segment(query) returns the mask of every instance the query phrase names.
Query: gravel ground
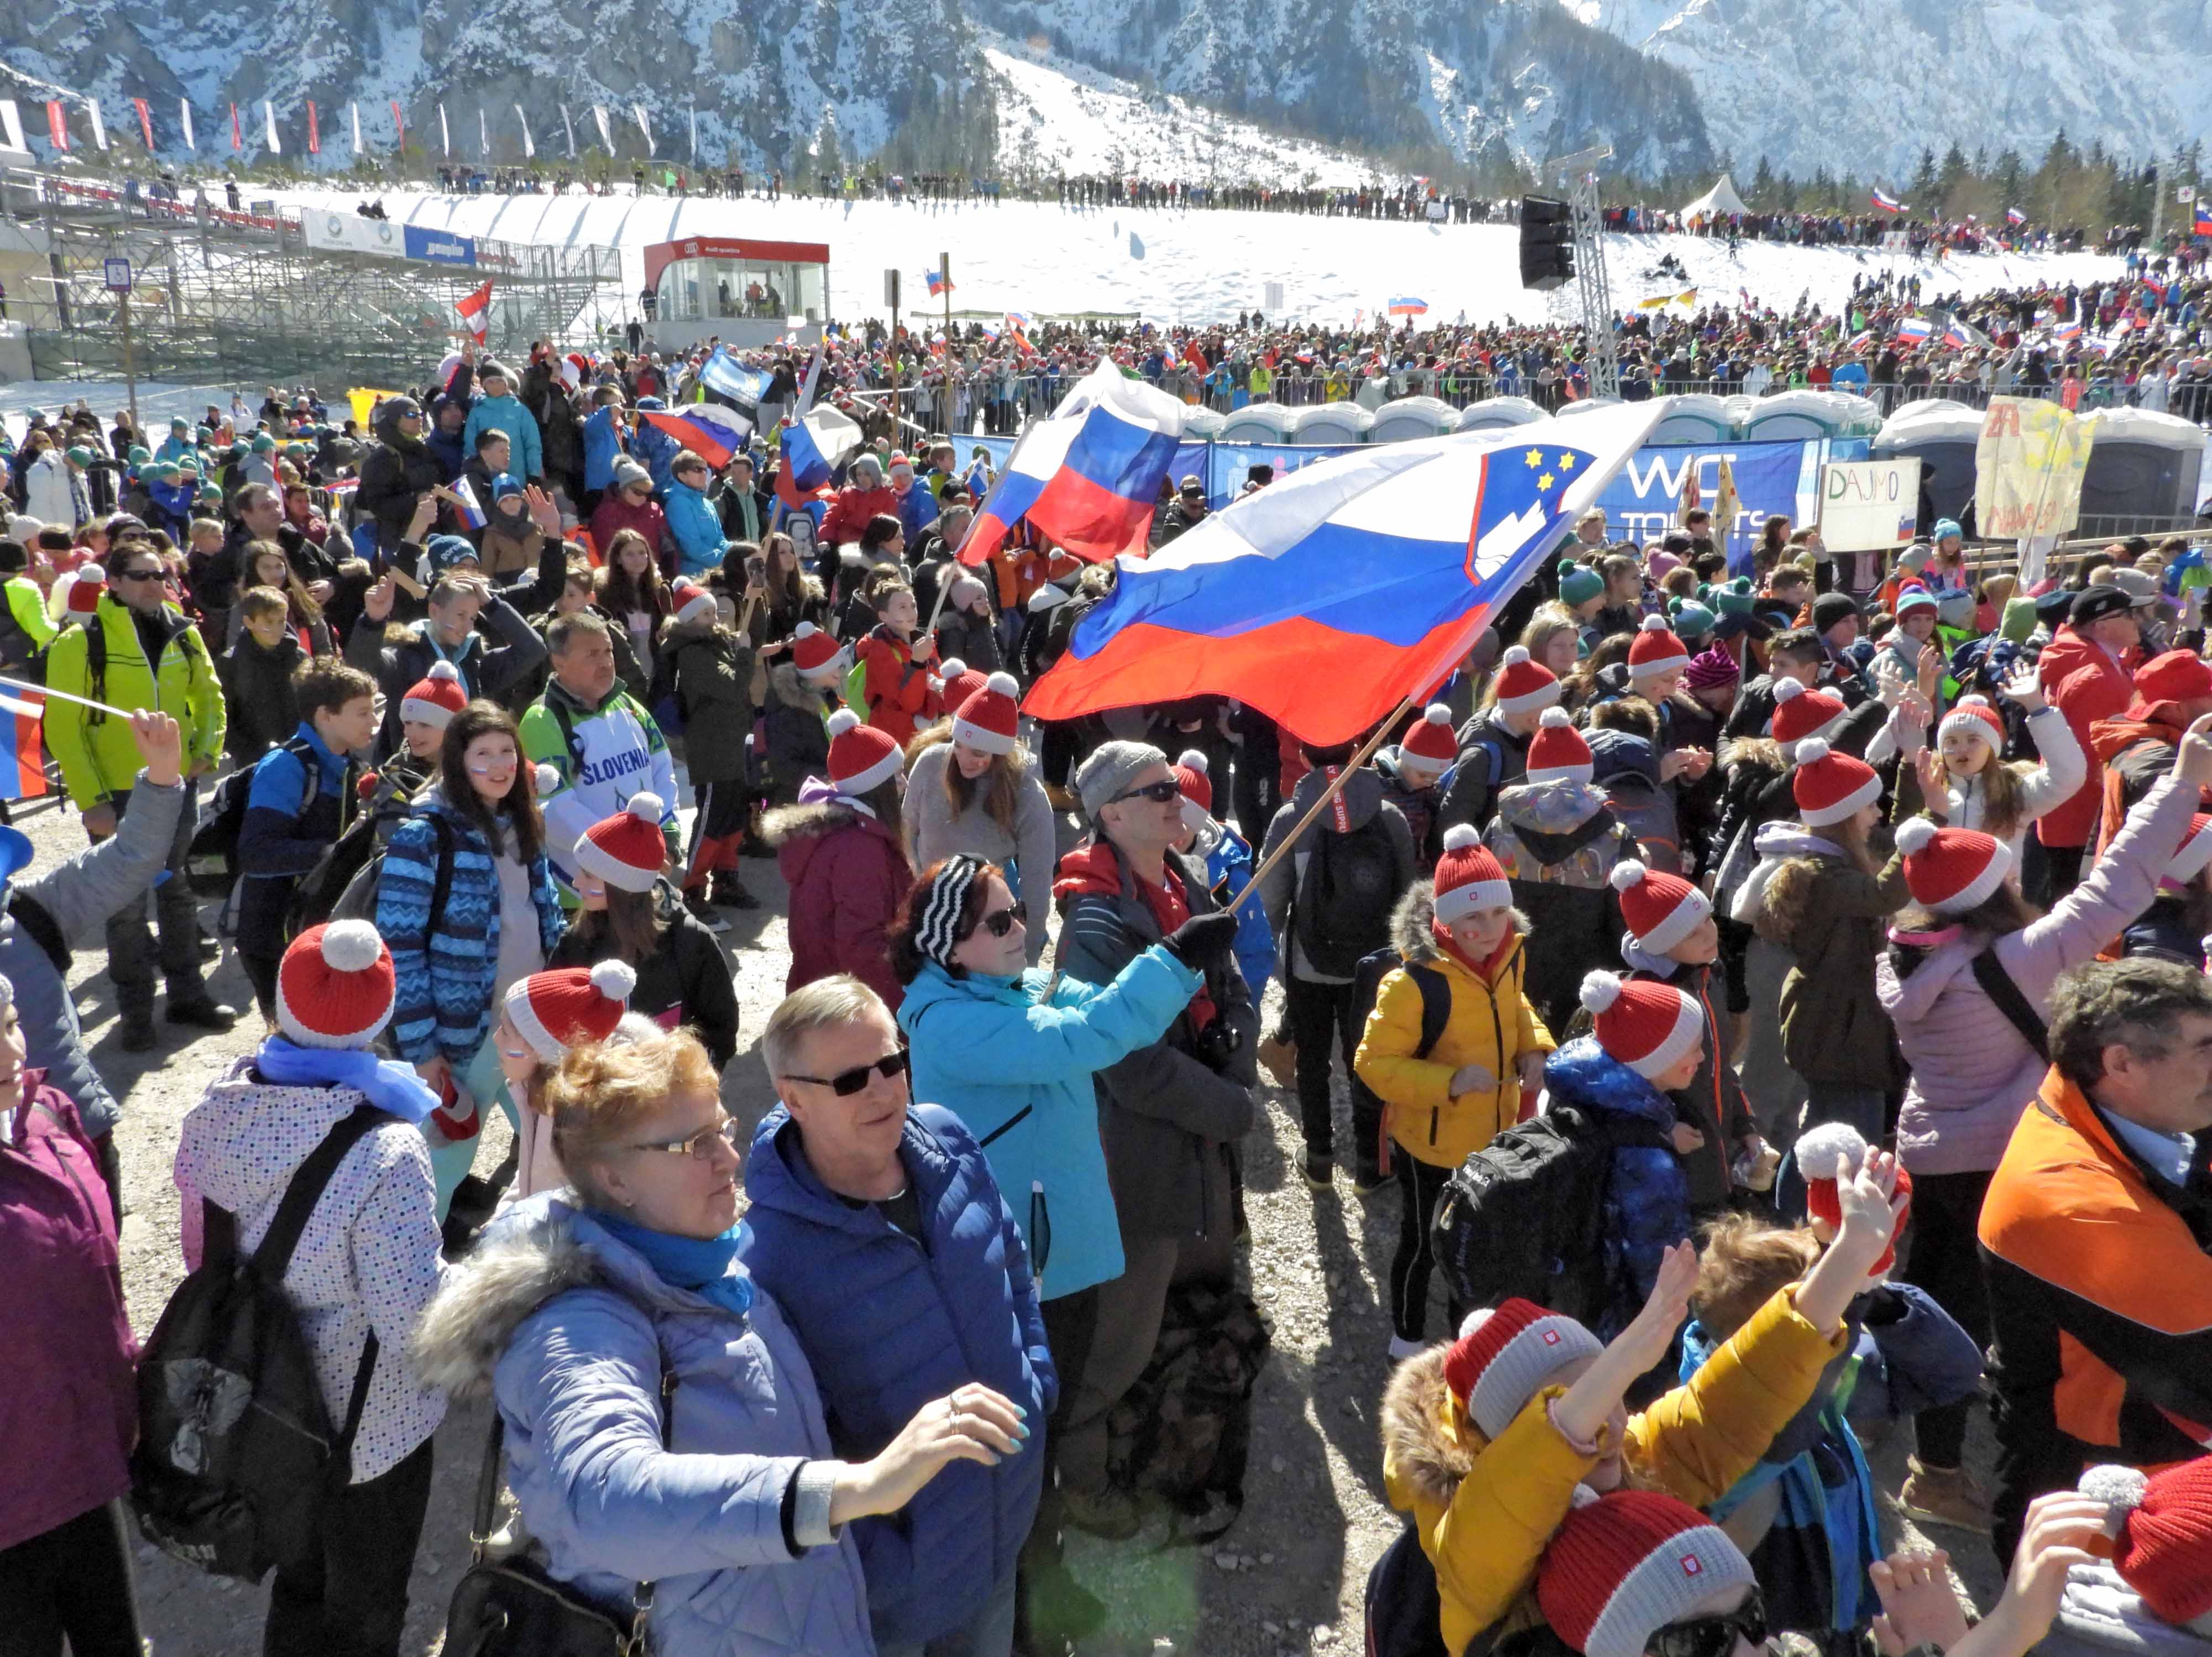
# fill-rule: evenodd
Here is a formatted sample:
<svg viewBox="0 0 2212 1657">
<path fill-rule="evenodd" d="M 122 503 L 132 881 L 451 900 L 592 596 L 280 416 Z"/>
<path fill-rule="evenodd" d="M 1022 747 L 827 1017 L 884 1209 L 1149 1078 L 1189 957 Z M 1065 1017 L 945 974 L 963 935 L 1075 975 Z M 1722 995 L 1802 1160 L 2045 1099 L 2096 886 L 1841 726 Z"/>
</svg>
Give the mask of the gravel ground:
<svg viewBox="0 0 2212 1657">
<path fill-rule="evenodd" d="M 1362 1202 L 1342 1172 L 1328 1192 L 1311 1191 L 1298 1174 L 1296 1100 L 1267 1088 L 1265 1118 L 1243 1146 L 1249 1288 L 1273 1328 L 1273 1349 L 1257 1386 L 1246 1509 L 1227 1536 L 1201 1550 L 1168 1544 L 1160 1521 L 1126 1545 L 1072 1539 L 1071 1569 L 1109 1607 L 1109 1624 L 1081 1646 L 1084 1654 L 1172 1651 L 1243 1657 L 1361 1649 L 1361 1597 L 1368 1568 L 1395 1533 L 1398 1520 L 1384 1502 L 1376 1420 L 1389 1334 L 1383 1276 L 1395 1243 L 1396 1195 L 1389 1189 Z M 210 1081 L 252 1046 L 251 1018 L 229 1035 L 192 1039 L 165 1024 L 163 1049 L 149 1056 L 121 1053 L 102 950 L 77 950 L 76 1000 L 94 1059 L 126 1107 L 119 1139 L 130 1213 L 122 1241 L 125 1284 L 135 1326 L 147 1332 L 182 1274 L 177 1194 L 169 1177 L 180 1120 Z M 140 1546 L 138 1586 L 150 1650 L 163 1657 L 223 1657 L 258 1648 L 266 1591 L 215 1581 Z M 404 1651 L 410 1657 L 440 1650 L 445 1603 L 467 1559 L 467 1508 L 487 1420 L 479 1410 L 452 1414 L 437 1436 L 437 1479 L 416 1570 Z M 773 1102 L 752 1044 L 781 993 L 787 961 L 781 885 L 771 861 L 747 860 L 743 872 L 764 907 L 738 915 L 724 939 L 737 979 L 743 1021 L 739 1055 L 724 1079 L 727 1108 L 750 1124 Z M 46 808 L 17 815 L 45 859 L 70 854 L 84 844 L 74 813 Z M 1938 1533 L 1958 1550 L 1964 1590 L 1985 1608 L 2002 1584 L 1985 1541 Z M 1897 1434 L 1869 1452 L 1885 1490 L 1901 1482 L 1905 1446 Z M 210 980 L 218 998 L 249 1008 L 252 991 L 228 955 Z M 1968 1461 L 1986 1478 L 1992 1455 L 1985 1420 L 1977 1414 Z M 486 1171 L 506 1150 L 507 1129 L 495 1114 L 477 1167 Z M 1339 1079 L 1339 1144 L 1350 1144 L 1348 1107 Z M 1440 1299 L 1431 1333 L 1443 1334 Z"/>
</svg>

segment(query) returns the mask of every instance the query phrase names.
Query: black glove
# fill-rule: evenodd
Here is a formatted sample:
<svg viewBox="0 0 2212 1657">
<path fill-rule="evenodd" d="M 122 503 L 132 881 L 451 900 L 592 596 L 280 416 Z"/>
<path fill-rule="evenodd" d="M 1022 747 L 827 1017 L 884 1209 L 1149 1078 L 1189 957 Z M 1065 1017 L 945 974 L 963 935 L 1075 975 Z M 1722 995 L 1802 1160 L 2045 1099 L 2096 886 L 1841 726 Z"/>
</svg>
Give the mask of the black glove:
<svg viewBox="0 0 2212 1657">
<path fill-rule="evenodd" d="M 1216 910 L 1191 916 L 1163 940 L 1164 946 L 1188 968 L 1202 974 L 1229 957 L 1239 925 L 1237 915 L 1227 910 Z"/>
</svg>

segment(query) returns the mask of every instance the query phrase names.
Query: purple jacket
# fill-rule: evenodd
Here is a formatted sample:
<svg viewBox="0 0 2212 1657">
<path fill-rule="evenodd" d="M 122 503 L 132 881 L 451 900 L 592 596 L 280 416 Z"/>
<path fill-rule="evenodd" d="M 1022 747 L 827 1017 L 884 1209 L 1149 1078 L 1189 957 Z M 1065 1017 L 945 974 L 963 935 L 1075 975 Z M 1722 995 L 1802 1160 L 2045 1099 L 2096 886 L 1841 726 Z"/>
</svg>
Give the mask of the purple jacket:
<svg viewBox="0 0 2212 1657">
<path fill-rule="evenodd" d="M 1972 959 L 1990 943 L 1987 935 L 1955 929 L 1901 980 L 1889 950 L 1876 958 L 1876 993 L 1891 1020 L 1912 1075 L 1898 1124 L 1898 1153 L 1914 1175 L 1994 1170 L 2023 1109 L 2038 1091 L 2049 1068 L 1981 987 L 1972 971 Z M 2181 842 L 2197 805 L 2197 792 L 2162 778 L 2132 810 L 2124 828 L 2085 879 L 2042 920 L 1996 939 L 1996 958 L 2031 1004 L 2047 1017 L 2051 985 L 2063 972 L 2094 958 L 2156 895 L 2160 874 Z"/>
<path fill-rule="evenodd" d="M 23 1076 L 24 1103 L 0 1120 L 0 1257 L 8 1261 L 9 1292 L 0 1296 L 0 1350 L 10 1354 L 10 1375 L 0 1394 L 0 1463 L 17 1474 L 0 1482 L 0 1550 L 33 1538 L 124 1494 L 129 1487 L 127 1457 L 137 1432 L 135 1368 L 137 1350 L 123 1296 L 117 1235 L 108 1193 L 76 1108 L 66 1095 L 45 1084 L 45 1071 L 33 1070 Z"/>
</svg>

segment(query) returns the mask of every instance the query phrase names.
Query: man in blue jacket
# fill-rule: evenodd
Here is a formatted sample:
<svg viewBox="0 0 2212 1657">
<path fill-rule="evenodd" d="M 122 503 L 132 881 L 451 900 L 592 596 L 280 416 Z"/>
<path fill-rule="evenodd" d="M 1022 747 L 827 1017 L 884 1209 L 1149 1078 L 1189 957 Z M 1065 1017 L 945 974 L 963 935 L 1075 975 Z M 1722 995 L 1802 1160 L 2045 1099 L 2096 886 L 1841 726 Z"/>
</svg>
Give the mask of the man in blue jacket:
<svg viewBox="0 0 2212 1657">
<path fill-rule="evenodd" d="M 909 1101 L 907 1053 L 893 1017 L 872 989 L 843 974 L 803 986 L 780 1004 L 763 1032 L 761 1047 L 781 1103 L 758 1126 L 747 1161 L 747 1269 L 785 1312 L 816 1374 L 831 1439 L 842 1457 L 870 1457 L 894 1439 L 921 1405 L 974 1382 L 993 1388 L 1025 1411 L 1026 1442 L 997 1464 L 955 1461 L 896 1517 L 854 1520 L 879 1657 L 921 1657 L 924 1648 L 1003 1654 L 1013 1637 L 1015 1564 L 1035 1518 L 1042 1485 L 1044 1423 L 1057 1398 L 1057 1382 L 1023 1236 L 975 1139 L 951 1111 Z"/>
</svg>

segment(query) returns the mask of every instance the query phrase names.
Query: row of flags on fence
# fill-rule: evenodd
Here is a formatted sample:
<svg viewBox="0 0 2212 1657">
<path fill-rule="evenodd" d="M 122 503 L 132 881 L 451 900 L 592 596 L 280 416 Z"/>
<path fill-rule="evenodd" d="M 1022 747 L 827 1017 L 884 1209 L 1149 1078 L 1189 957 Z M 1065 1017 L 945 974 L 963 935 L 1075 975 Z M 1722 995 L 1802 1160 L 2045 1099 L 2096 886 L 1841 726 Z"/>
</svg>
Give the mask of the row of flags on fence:
<svg viewBox="0 0 2212 1657">
<path fill-rule="evenodd" d="M 54 99 L 46 102 L 47 141 L 56 152 L 67 153 L 74 147 L 70 121 L 73 107 L 81 105 L 92 149 L 104 152 L 112 148 L 99 99 Z M 0 99 L 0 153 L 30 154 L 19 103 Z M 284 153 L 284 138 L 273 100 L 261 100 L 258 144 L 270 155 Z M 305 153 L 319 155 L 322 150 L 322 112 L 313 100 L 303 100 L 303 112 L 286 119 L 302 122 Z M 154 108 L 145 97 L 130 100 L 145 149 L 151 155 L 161 148 Z M 175 133 L 185 151 L 198 153 L 199 148 L 191 102 L 179 100 Z M 615 153 L 614 127 L 623 116 L 618 109 L 611 121 L 607 106 L 593 103 L 589 109 L 604 149 Z M 239 104 L 228 105 L 229 149 L 246 149 L 251 113 L 242 118 Z M 633 102 L 628 112 L 641 134 L 649 157 L 658 153 L 646 106 Z M 358 102 L 346 106 L 353 153 L 366 154 L 368 149 Z M 522 105 L 511 105 L 518 121 L 525 159 L 536 159 L 537 145 Z M 435 105 L 441 154 L 449 159 L 454 154 L 451 126 L 444 103 Z M 402 105 L 395 100 L 388 103 L 393 130 L 392 148 L 404 149 L 408 133 Z M 560 107 L 567 158 L 577 158 L 576 131 L 568 106 Z M 493 151 L 489 112 L 478 106 L 479 153 L 488 160 Z M 696 107 L 690 112 L 691 155 L 696 161 L 698 149 L 698 118 Z M 302 143 L 302 134 L 295 129 L 293 142 Z"/>
</svg>

